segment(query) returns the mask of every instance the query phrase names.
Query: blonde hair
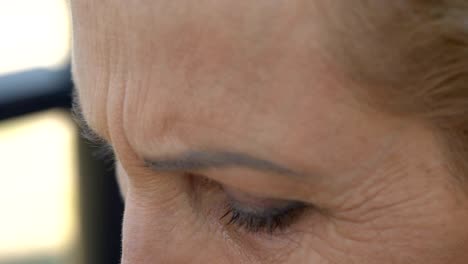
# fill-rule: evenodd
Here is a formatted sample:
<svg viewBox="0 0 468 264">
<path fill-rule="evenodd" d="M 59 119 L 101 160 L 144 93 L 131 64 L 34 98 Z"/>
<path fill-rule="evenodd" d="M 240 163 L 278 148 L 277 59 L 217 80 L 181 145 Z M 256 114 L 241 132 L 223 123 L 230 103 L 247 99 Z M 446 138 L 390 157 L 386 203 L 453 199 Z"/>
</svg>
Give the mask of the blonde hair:
<svg viewBox="0 0 468 264">
<path fill-rule="evenodd" d="M 341 65 L 345 65 L 344 73 L 356 83 L 366 88 L 363 93 L 371 104 L 407 118 L 416 118 L 426 121 L 439 132 L 455 165 L 457 175 L 468 180 L 468 0 L 397 0 L 394 1 L 340 1 L 343 16 L 335 19 L 331 18 L 335 38 L 339 35 L 341 46 L 333 45 L 338 42 L 330 40 L 333 56 Z"/>
</svg>

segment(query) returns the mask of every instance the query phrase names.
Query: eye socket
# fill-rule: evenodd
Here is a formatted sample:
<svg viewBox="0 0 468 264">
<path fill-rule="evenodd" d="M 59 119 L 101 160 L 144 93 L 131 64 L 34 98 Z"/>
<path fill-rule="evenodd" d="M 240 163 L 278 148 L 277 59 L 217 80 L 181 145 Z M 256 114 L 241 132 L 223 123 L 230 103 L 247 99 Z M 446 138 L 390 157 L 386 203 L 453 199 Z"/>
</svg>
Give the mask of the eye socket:
<svg viewBox="0 0 468 264">
<path fill-rule="evenodd" d="M 264 233 L 272 235 L 278 231 L 283 231 L 288 228 L 298 220 L 307 208 L 311 208 L 311 206 L 302 202 L 296 201 L 291 201 L 258 197 L 253 196 L 231 188 L 223 187 L 227 197 L 226 210 L 225 214 L 219 219 L 223 220 L 226 219 L 226 225 L 235 225 L 251 233 Z"/>
</svg>

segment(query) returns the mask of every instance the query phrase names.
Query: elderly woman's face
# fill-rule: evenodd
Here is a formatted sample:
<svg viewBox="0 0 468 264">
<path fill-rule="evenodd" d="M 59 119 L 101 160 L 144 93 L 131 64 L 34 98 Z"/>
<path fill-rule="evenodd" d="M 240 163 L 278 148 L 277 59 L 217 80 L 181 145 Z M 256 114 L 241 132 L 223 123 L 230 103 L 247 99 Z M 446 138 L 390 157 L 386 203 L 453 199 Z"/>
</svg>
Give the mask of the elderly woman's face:
<svg viewBox="0 0 468 264">
<path fill-rule="evenodd" d="M 118 174 L 125 200 L 122 261 L 126 264 L 157 263 L 373 263 L 422 263 L 426 264 L 466 263 L 468 256 L 467 199 L 447 171 L 437 139 L 424 125 L 393 117 L 367 107 L 353 96 L 356 85 L 346 81 L 327 52 L 327 45 L 323 40 L 332 38 L 321 18 L 326 9 L 333 16 L 334 9 L 316 1 L 301 0 L 281 1 L 187 1 L 108 1 L 74 0 L 72 4 L 74 23 L 74 72 L 84 115 L 90 126 L 113 146 L 116 154 Z"/>
</svg>

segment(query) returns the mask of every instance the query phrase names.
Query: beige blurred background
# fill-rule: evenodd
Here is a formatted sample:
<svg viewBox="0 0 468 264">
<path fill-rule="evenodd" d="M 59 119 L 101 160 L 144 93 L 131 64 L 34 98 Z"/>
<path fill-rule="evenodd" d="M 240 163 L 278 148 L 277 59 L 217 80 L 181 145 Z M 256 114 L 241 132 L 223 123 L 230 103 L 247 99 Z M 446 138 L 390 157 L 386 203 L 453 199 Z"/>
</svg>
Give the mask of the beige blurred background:
<svg viewBox="0 0 468 264">
<path fill-rule="evenodd" d="M 0 264 L 58 264 L 64 263 L 79 264 L 84 263 L 80 227 L 78 188 L 77 128 L 72 121 L 68 111 L 54 108 L 0 120 Z M 32 69 L 43 69 L 54 71 L 64 67 L 69 63 L 71 38 L 70 15 L 67 2 L 63 0 L 0 0 L 0 97 L 7 95 L 1 81 L 3 76 L 9 76 Z"/>
</svg>

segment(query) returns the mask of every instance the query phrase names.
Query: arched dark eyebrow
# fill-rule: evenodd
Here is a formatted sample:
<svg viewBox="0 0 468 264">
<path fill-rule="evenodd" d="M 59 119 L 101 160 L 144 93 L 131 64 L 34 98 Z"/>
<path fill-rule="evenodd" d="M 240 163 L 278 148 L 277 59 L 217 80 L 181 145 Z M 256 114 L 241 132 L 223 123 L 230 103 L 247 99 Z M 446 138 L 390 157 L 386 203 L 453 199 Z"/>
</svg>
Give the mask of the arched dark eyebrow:
<svg viewBox="0 0 468 264">
<path fill-rule="evenodd" d="M 226 151 L 188 151 L 170 158 L 152 159 L 145 159 L 146 165 L 153 170 L 159 172 L 187 172 L 211 169 L 229 168 L 240 167 L 272 173 L 290 176 L 303 176 L 303 174 L 270 161 L 254 157 L 248 154 Z"/>
</svg>

